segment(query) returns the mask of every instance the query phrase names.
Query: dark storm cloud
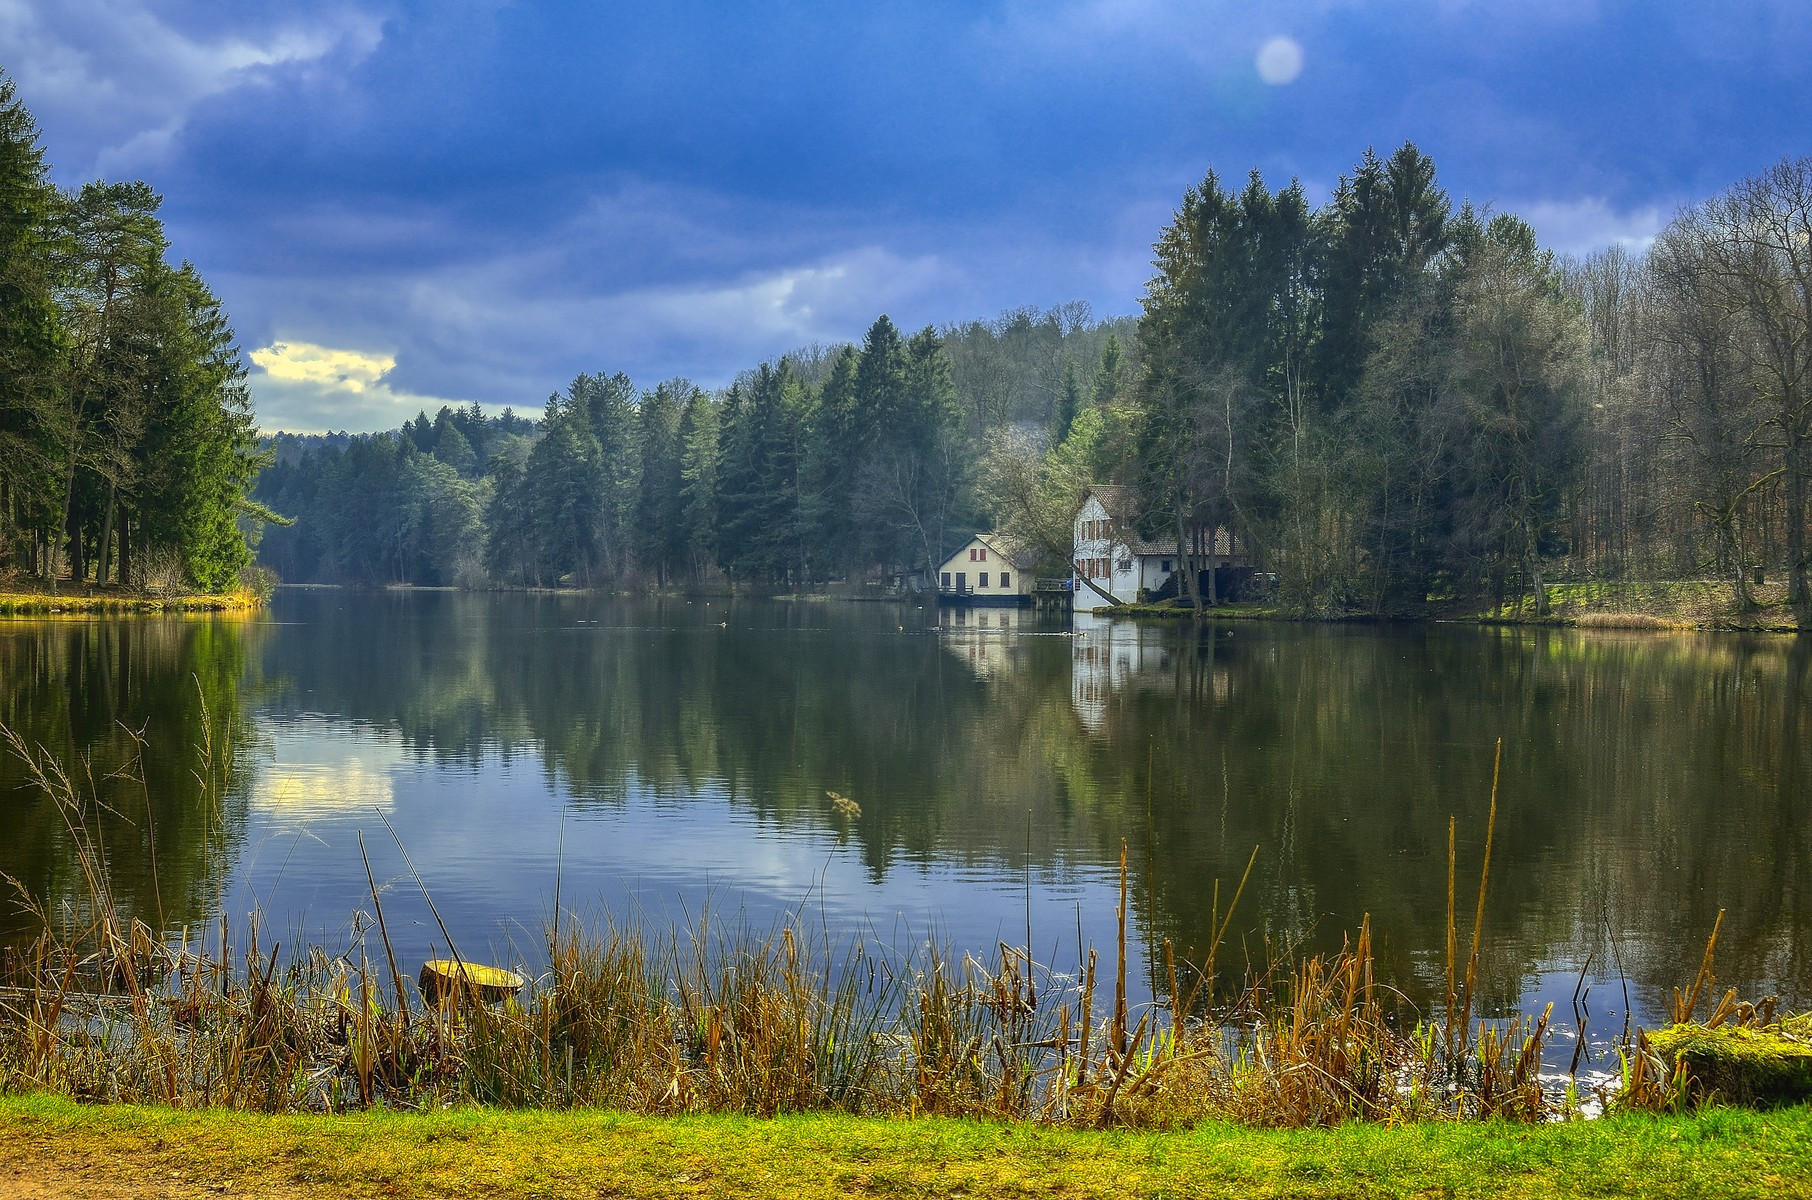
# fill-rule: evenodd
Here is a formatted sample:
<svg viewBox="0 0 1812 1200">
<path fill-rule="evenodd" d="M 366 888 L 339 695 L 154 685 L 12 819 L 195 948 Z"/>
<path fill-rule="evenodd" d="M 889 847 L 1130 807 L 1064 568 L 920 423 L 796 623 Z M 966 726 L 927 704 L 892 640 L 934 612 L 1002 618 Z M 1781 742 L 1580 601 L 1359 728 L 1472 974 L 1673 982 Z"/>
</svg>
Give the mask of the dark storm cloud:
<svg viewBox="0 0 1812 1200">
<path fill-rule="evenodd" d="M 59 181 L 142 174 L 165 194 L 171 236 L 224 295 L 248 350 L 284 342 L 298 358 L 287 380 L 259 368 L 252 380 L 266 427 L 378 426 L 442 398 L 532 407 L 579 370 L 627 370 L 641 383 L 683 373 L 710 384 L 798 344 L 855 337 L 883 309 L 907 327 L 1082 297 L 1102 313 L 1134 310 L 1152 239 L 1181 191 L 1211 165 L 1237 180 L 1255 165 L 1275 184 L 1298 175 L 1319 199 L 1365 148 L 1414 140 L 1434 157 L 1454 194 L 1527 215 L 1550 244 L 1572 251 L 1650 236 L 1674 209 L 1804 146 L 1809 18 L 1795 2 L 1675 6 L 1641 3 L 1186 4 L 1115 0 L 1075 3 L 834 4 L 157 3 L 152 0 L 0 0 L 0 56 L 43 125 Z M 1256 65 L 1261 47 L 1283 37 L 1300 53 L 1300 73 L 1268 85 Z M 313 378 L 316 352 L 361 354 L 367 379 Z"/>
</svg>

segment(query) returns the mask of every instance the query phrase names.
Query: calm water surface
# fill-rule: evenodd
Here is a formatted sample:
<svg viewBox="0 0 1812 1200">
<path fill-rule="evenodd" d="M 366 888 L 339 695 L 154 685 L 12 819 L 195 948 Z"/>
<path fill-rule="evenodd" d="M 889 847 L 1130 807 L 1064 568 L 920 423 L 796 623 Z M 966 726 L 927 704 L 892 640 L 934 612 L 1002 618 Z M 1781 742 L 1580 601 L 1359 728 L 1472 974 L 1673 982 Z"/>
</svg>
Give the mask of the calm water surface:
<svg viewBox="0 0 1812 1200">
<path fill-rule="evenodd" d="M 283 590 L 264 619 L 0 623 L 0 723 L 75 764 L 108 804 L 97 816 L 117 897 L 150 923 L 174 930 L 261 912 L 267 940 L 347 946 L 371 906 L 359 847 L 362 834 L 400 952 L 425 957 L 442 939 L 397 845 L 404 847 L 464 953 L 534 966 L 554 901 L 595 920 L 685 922 L 708 912 L 764 927 L 798 912 L 840 938 L 866 932 L 900 944 L 928 938 L 968 951 L 1027 940 L 1045 961 L 1073 964 L 1080 940 L 1110 948 L 1122 843 L 1141 962 L 1168 938 L 1187 957 L 1209 942 L 1218 879 L 1222 907 L 1256 846 L 1257 863 L 1233 923 L 1234 964 L 1289 946 L 1333 947 L 1369 913 L 1387 977 L 1416 1003 L 1440 989 L 1450 815 L 1468 927 L 1499 736 L 1504 756 L 1482 975 L 1490 1006 L 1536 1008 L 1550 999 L 1568 1022 L 1579 987 L 1600 1030 L 1655 1013 L 1668 988 L 1689 983 L 1717 911 L 1727 910 L 1718 974 L 1741 989 L 1812 1003 L 1812 641 L 1760 637 L 1231 624 L 1203 629 L 870 605 Z M 0 767 L 0 869 L 54 904 L 84 894 L 65 822 L 10 755 Z M 825 798 L 831 789 L 856 800 L 861 817 L 842 821 Z M 18 939 L 27 922 L 8 910 L 0 939 Z"/>
</svg>

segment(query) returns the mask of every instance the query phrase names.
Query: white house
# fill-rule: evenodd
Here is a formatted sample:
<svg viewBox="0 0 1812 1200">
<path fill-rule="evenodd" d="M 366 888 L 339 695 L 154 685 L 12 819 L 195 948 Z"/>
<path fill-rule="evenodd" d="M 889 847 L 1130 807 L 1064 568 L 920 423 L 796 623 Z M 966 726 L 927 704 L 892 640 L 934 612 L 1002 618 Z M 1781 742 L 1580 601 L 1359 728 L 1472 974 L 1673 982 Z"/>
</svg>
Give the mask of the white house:
<svg viewBox="0 0 1812 1200">
<path fill-rule="evenodd" d="M 1133 495 L 1131 488 L 1115 485 L 1096 485 L 1088 490 L 1074 520 L 1072 560 L 1073 574 L 1072 607 L 1085 610 L 1118 602 L 1137 602 L 1142 590 L 1149 593 L 1160 589 L 1176 567 L 1175 545 L 1167 546 L 1141 538 L 1132 525 Z"/>
<path fill-rule="evenodd" d="M 1087 610 L 1116 603 L 1134 603 L 1178 585 L 1173 578 L 1178 566 L 1175 542 L 1152 541 L 1139 536 L 1132 521 L 1136 506 L 1133 488 L 1120 485 L 1094 485 L 1086 493 L 1074 520 L 1072 560 L 1072 607 Z M 1241 549 L 1225 526 L 1214 530 L 1211 553 L 1197 555 L 1198 569 L 1242 566 Z"/>
<path fill-rule="evenodd" d="M 938 578 L 940 603 L 980 605 L 1030 605 L 1036 580 L 1029 573 L 1034 561 L 1010 540 L 997 533 L 976 535 L 940 565 Z"/>
</svg>

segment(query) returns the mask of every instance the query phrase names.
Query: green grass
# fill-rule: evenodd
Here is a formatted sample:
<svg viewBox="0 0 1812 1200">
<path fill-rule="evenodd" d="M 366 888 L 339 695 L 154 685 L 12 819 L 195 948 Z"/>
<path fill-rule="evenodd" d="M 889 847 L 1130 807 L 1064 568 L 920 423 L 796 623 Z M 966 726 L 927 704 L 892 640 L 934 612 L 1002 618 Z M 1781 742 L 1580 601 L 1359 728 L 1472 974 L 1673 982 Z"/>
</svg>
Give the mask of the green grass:
<svg viewBox="0 0 1812 1200">
<path fill-rule="evenodd" d="M 646 1117 L 591 1111 L 519 1114 L 469 1108 L 430 1114 L 373 1113 L 332 1117 L 271 1116 L 132 1107 L 85 1107 L 45 1096 L 0 1099 L 0 1195 L 81 1194 L 85 1185 L 113 1195 L 329 1195 L 349 1197 L 635 1196 L 858 1197 L 874 1196 L 1159 1197 L 1513 1196 L 1526 1200 L 1565 1196 L 1769 1197 L 1806 1195 L 1812 1180 L 1812 1111 L 1803 1107 L 1764 1114 L 1717 1109 L 1688 1117 L 1622 1116 L 1547 1126 L 1430 1123 L 1398 1128 L 1358 1125 L 1315 1131 L 1253 1131 L 1215 1124 L 1171 1133 L 1100 1132 L 938 1119 Z"/>
<path fill-rule="evenodd" d="M 61 595 L 44 592 L 0 592 L 0 616 L 91 616 L 132 614 L 245 612 L 260 608 L 262 603 L 255 594 L 246 590 L 217 594 L 182 594 L 160 595 L 129 593 L 74 593 Z"/>
</svg>

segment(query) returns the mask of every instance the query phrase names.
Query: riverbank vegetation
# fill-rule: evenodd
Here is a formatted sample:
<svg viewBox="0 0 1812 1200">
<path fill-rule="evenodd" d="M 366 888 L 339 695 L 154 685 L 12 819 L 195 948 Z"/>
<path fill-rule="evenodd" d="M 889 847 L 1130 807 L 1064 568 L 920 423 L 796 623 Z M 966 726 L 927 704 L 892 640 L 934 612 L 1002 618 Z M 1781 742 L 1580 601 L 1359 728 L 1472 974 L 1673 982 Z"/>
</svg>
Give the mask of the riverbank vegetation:
<svg viewBox="0 0 1812 1200">
<path fill-rule="evenodd" d="M 171 266 L 156 193 L 145 182 L 92 182 L 68 193 L 51 185 L 37 128 L 10 79 L 0 76 L 0 573 L 56 586 L 115 585 L 129 589 L 226 591 L 238 586 L 240 571 L 252 561 L 246 533 L 272 515 L 248 500 L 251 482 L 267 459 L 258 448 L 238 350 L 219 302 L 190 264 Z"/>
<path fill-rule="evenodd" d="M 225 592 L 160 594 L 124 592 L 112 589 L 96 589 L 73 592 L 62 590 L 39 589 L 30 591 L 0 591 L 0 616 L 99 616 L 166 613 L 217 613 L 254 611 L 263 604 L 265 597 L 252 590 L 236 590 Z"/>
<path fill-rule="evenodd" d="M 675 930 L 580 925 L 557 907 L 546 933 L 543 970 L 499 1005 L 457 988 L 415 989 L 414 962 L 400 959 L 367 858 L 368 901 L 344 947 L 266 945 L 256 918 L 238 940 L 229 925 L 173 930 L 132 917 L 115 896 L 98 800 L 103 784 L 8 733 L 5 748 L 63 820 L 80 885 L 52 903 L 21 889 L 37 934 L 6 953 L 0 987 L 0 1092 L 44 1091 L 88 1101 L 302 1112 L 470 1103 L 525 1108 L 601 1107 L 648 1114 L 840 1112 L 863 1116 L 936 1115 L 1083 1126 L 1184 1127 L 1219 1120 L 1257 1127 L 1568 1117 L 1608 1103 L 1660 1112 L 1718 1097 L 1633 1030 L 1622 1047 L 1622 1081 L 1574 1077 L 1544 1064 L 1555 1013 L 1483 1017 L 1486 913 L 1498 816 L 1495 781 L 1475 896 L 1460 897 L 1458 827 L 1449 821 L 1444 985 L 1422 1011 L 1380 969 L 1369 918 L 1335 952 L 1313 953 L 1272 945 L 1236 952 L 1227 940 L 1260 852 L 1228 888 L 1213 887 L 1213 937 L 1193 962 L 1167 941 L 1154 946 L 1149 977 L 1130 953 L 1130 875 L 1123 845 L 1116 941 L 1105 956 L 1078 941 L 1072 963 L 1038 963 L 1023 945 L 953 952 L 932 941 L 838 940 L 797 917 L 765 931 L 705 915 Z M 1748 1006 L 1714 984 L 1715 926 L 1695 980 L 1675 994 L 1670 1017 L 1759 1038 L 1791 1031 L 1769 1001 Z M 443 925 L 441 958 L 466 961 Z"/>
</svg>

